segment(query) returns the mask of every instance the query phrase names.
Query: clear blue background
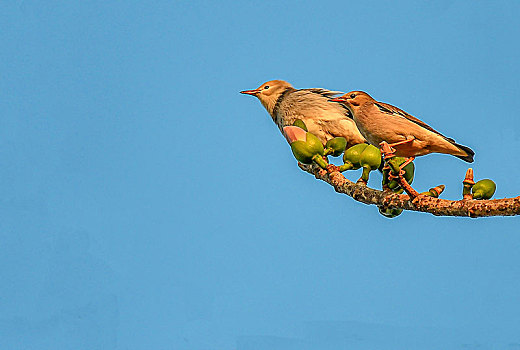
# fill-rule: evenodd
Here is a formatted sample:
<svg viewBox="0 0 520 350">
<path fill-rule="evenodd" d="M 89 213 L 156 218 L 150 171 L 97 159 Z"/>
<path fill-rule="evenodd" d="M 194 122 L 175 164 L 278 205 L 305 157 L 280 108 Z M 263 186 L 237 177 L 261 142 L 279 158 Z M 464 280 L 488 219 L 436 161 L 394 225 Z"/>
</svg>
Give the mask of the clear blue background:
<svg viewBox="0 0 520 350">
<path fill-rule="evenodd" d="M 3 1 L 0 5 L 0 182 L 0 348 L 5 349 L 270 349 L 520 349 L 520 218 L 447 218 L 409 212 L 392 221 L 379 215 L 376 208 L 358 203 L 298 169 L 287 144 L 257 100 L 237 93 L 272 79 L 286 79 L 298 88 L 319 87 L 345 91 L 366 90 L 379 100 L 399 106 L 476 151 L 475 172 L 477 179 L 491 177 L 498 183 L 497 198 L 520 195 L 518 152 L 520 145 L 520 29 L 518 1 L 284 2 L 60 1 Z M 417 159 L 416 187 L 421 191 L 442 183 L 448 186 L 443 198 L 460 199 L 462 178 L 468 165 L 454 157 L 434 155 Z M 379 187 L 380 175 L 375 173 L 369 185 Z"/>
</svg>

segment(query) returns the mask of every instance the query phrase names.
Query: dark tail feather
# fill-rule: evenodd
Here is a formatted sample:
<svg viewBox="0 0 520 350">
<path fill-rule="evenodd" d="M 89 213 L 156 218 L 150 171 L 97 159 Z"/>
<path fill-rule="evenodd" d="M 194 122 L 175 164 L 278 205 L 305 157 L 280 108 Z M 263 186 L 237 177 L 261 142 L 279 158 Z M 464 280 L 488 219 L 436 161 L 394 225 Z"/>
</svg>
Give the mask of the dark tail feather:
<svg viewBox="0 0 520 350">
<path fill-rule="evenodd" d="M 461 145 L 456 143 L 453 144 L 468 154 L 465 156 L 461 156 L 457 155 L 456 157 L 457 157 L 467 162 L 472 163 L 474 160 L 474 154 L 475 154 L 473 150 L 466 146 Z"/>
</svg>

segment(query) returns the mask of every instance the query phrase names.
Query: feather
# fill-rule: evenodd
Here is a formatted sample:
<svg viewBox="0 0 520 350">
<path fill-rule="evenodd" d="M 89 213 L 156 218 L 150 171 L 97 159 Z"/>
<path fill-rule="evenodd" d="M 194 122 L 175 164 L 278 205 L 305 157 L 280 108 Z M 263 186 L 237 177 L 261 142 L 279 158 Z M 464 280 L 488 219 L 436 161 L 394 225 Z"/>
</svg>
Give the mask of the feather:
<svg viewBox="0 0 520 350">
<path fill-rule="evenodd" d="M 328 98 L 332 98 L 338 95 L 342 94 L 342 92 L 336 91 L 331 91 L 326 89 L 318 88 L 310 88 L 308 89 L 301 89 L 298 91 L 308 91 L 317 94 L 321 95 Z"/>
<path fill-rule="evenodd" d="M 417 118 L 398 108 L 392 105 L 380 102 L 373 103 L 378 107 L 380 111 L 390 115 L 403 117 L 419 125 L 424 128 L 437 134 L 441 136 L 448 141 L 455 144 L 455 140 L 451 138 L 445 136 Z"/>
</svg>

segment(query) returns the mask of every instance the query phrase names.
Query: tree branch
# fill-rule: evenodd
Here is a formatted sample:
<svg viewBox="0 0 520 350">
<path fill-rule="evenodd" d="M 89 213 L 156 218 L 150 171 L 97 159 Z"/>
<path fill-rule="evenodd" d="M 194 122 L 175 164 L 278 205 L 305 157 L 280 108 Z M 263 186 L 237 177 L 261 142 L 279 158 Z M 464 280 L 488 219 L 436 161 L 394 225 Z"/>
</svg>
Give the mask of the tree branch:
<svg viewBox="0 0 520 350">
<path fill-rule="evenodd" d="M 386 192 L 370 188 L 363 184 L 354 183 L 343 176 L 337 169 L 331 168 L 327 171 L 314 164 L 312 165 L 306 165 L 299 163 L 301 169 L 313 175 L 318 179 L 328 183 L 333 186 L 336 192 L 345 194 L 360 202 L 367 204 L 374 204 L 380 207 L 387 208 L 393 208 L 430 213 L 437 216 L 460 216 L 464 217 L 509 216 L 520 215 L 520 197 L 488 200 L 449 200 L 420 195 L 411 201 L 409 196 L 405 194 L 397 194 L 390 192 Z"/>
</svg>

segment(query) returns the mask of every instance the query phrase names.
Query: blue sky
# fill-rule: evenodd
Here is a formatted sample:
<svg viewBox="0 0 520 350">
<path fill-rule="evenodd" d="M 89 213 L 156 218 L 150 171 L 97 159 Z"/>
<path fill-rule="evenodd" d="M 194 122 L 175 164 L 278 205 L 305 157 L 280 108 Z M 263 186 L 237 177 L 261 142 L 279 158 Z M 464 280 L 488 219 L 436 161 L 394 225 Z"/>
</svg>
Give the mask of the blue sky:
<svg viewBox="0 0 520 350">
<path fill-rule="evenodd" d="M 120 1 L 59 2 L 25 0 L 0 3 L 0 109 L 2 124 L 0 131 L 0 281 L 0 346 L 7 349 L 339 349 L 401 349 L 520 348 L 520 279 L 518 218 L 439 218 L 419 213 L 405 213 L 392 221 L 379 215 L 377 209 L 356 202 L 299 170 L 287 144 L 258 101 L 238 93 L 272 79 L 285 79 L 298 88 L 321 87 L 342 91 L 365 90 L 379 100 L 397 105 L 476 151 L 475 178 L 491 178 L 497 182 L 497 198 L 519 195 L 517 152 L 520 146 L 519 21 L 520 3 L 471 1 L 331 2 L 154 2 Z M 442 183 L 448 186 L 442 198 L 460 199 L 461 182 L 468 165 L 453 156 L 433 155 L 417 159 L 415 187 L 421 191 Z M 369 185 L 379 187 L 380 175 L 375 173 Z M 346 176 L 354 180 L 360 175 L 354 171 Z"/>
</svg>

